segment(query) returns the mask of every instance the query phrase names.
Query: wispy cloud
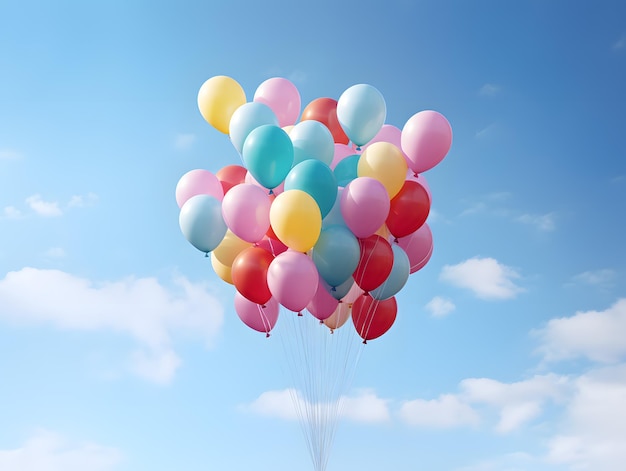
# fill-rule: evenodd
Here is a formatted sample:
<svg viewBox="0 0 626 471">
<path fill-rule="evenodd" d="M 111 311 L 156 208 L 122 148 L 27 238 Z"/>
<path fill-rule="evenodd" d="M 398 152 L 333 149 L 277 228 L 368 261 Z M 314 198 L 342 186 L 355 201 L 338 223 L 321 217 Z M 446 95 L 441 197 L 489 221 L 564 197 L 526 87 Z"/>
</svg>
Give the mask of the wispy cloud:
<svg viewBox="0 0 626 471">
<path fill-rule="evenodd" d="M 13 206 L 6 206 L 3 211 L 4 217 L 10 219 L 17 219 L 21 217 L 22 217 L 22 212 L 18 209 Z"/>
<path fill-rule="evenodd" d="M 3 149 L 0 149 L 0 161 L 3 160 L 14 160 L 22 158 L 22 154 L 19 152 L 15 150 L 11 149 L 5 149 L 7 148 Z"/>
<path fill-rule="evenodd" d="M 45 256 L 49 258 L 56 258 L 54 259 L 62 258 L 66 256 L 66 252 L 63 248 L 59 247 L 52 247 L 45 252 Z"/>
<path fill-rule="evenodd" d="M 60 216 L 64 213 L 59 206 L 58 202 L 54 201 L 44 201 L 40 194 L 35 194 L 28 197 L 25 201 L 28 206 L 36 213 L 41 216 L 46 217 L 55 217 Z"/>
<path fill-rule="evenodd" d="M 445 265 L 440 274 L 440 280 L 471 291 L 479 298 L 489 300 L 511 299 L 525 291 L 513 281 L 521 277 L 516 270 L 503 264 L 492 258 L 485 258 L 475 257 L 454 265 Z"/>
<path fill-rule="evenodd" d="M 0 469 L 7 470 L 32 471 L 82 471 L 86 470 L 95 471 L 111 471 L 117 468 L 123 458 L 121 451 L 115 448 L 106 446 L 91 442 L 74 442 L 59 434 L 48 430 L 40 429 L 24 443 L 16 448 L 0 450 Z"/>
<path fill-rule="evenodd" d="M 455 305 L 450 299 L 438 296 L 435 296 L 427 303 L 425 307 L 428 312 L 434 317 L 442 317 L 446 316 L 452 312 L 456 309 Z"/>
<path fill-rule="evenodd" d="M 191 148 L 197 139 L 195 134 L 189 133 L 180 133 L 176 135 L 174 144 L 177 150 L 187 150 Z"/>
<path fill-rule="evenodd" d="M 615 271 L 610 269 L 600 269 L 598 270 L 590 271 L 586 271 L 576 275 L 572 278 L 573 282 L 578 283 L 586 284 L 594 286 L 605 287 L 610 287 L 613 283 L 617 275 Z"/>
<path fill-rule="evenodd" d="M 98 200 L 98 196 L 94 193 L 91 192 L 85 195 L 73 195 L 67 204 L 68 208 L 82 208 L 94 205 Z"/>
<path fill-rule="evenodd" d="M 554 212 L 541 215 L 531 214 L 523 214 L 517 217 L 516 220 L 521 223 L 533 226 L 539 230 L 545 232 L 551 232 L 556 229 L 555 216 Z"/>
<path fill-rule="evenodd" d="M 98 283 L 62 271 L 25 268 L 18 271 L 9 272 L 4 279 L 0 279 L 0 320 L 22 326 L 37 325 L 49 325 L 60 329 L 86 331 L 106 331 L 126 334 L 136 342 L 137 348 L 130 358 L 130 369 L 136 374 L 158 383 L 170 382 L 180 362 L 173 346 L 174 333 L 185 333 L 201 337 L 210 345 L 221 327 L 223 320 L 223 307 L 208 291 L 206 285 L 193 283 L 182 277 L 174 278 L 172 287 L 166 287 L 154 278 L 128 278 L 112 282 Z"/>
<path fill-rule="evenodd" d="M 480 88 L 479 93 L 482 96 L 493 97 L 497 95 L 501 92 L 501 87 L 498 85 L 491 83 L 486 83 Z"/>
</svg>

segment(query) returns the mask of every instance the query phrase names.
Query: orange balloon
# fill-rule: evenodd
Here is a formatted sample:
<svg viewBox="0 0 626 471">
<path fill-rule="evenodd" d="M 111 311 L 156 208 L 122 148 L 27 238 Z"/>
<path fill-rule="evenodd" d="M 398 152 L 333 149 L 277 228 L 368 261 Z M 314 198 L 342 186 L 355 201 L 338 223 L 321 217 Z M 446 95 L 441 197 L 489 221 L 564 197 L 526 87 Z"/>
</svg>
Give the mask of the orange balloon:
<svg viewBox="0 0 626 471">
<path fill-rule="evenodd" d="M 342 326 L 350 319 L 352 307 L 352 303 L 340 302 L 334 312 L 327 318 L 323 320 L 323 323 L 332 331 Z"/>
<path fill-rule="evenodd" d="M 315 120 L 320 122 L 326 126 L 330 131 L 333 137 L 334 143 L 348 144 L 349 140 L 338 120 L 337 115 L 337 100 L 330 98 L 317 98 L 308 104 L 302 112 L 301 121 L 310 120 Z"/>
</svg>

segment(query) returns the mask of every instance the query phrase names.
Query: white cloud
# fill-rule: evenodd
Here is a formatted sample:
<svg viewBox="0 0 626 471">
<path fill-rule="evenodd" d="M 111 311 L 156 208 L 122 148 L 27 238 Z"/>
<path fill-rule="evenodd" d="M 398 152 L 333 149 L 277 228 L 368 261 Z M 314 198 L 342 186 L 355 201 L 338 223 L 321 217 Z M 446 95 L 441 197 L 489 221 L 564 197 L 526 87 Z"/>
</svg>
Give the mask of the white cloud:
<svg viewBox="0 0 626 471">
<path fill-rule="evenodd" d="M 485 96 L 491 97 L 495 96 L 499 94 L 502 88 L 498 85 L 490 83 L 485 83 L 481 88 L 479 92 L 480 95 Z"/>
<path fill-rule="evenodd" d="M 476 464 L 455 469 L 454 471 L 516 471 L 529 470 L 538 471 L 538 459 L 529 454 L 524 452 L 514 452 L 486 460 L 480 462 Z"/>
<path fill-rule="evenodd" d="M 573 279 L 576 282 L 592 285 L 599 286 L 607 286 L 611 284 L 614 279 L 616 275 L 615 271 L 610 269 L 600 269 L 593 271 L 587 271 L 574 276 Z"/>
<path fill-rule="evenodd" d="M 91 206 L 97 202 L 98 196 L 94 193 L 91 192 L 86 195 L 73 195 L 70 199 L 67 205 L 69 207 L 75 207 L 80 208 L 84 207 Z"/>
<path fill-rule="evenodd" d="M 14 449 L 0 450 L 0 469 L 4 470 L 23 471 L 111 471 L 117 469 L 122 460 L 122 454 L 118 449 L 88 442 L 78 443 L 71 442 L 58 434 L 47 430 L 39 430 L 21 446 Z"/>
<path fill-rule="evenodd" d="M 57 270 L 47 270 L 32 268 L 24 268 L 19 271 L 9 272 L 4 279 L 0 279 L 0 319 L 19 325 L 50 325 L 60 329 L 89 331 L 106 330 L 131 336 L 139 345 L 131 360 L 131 369 L 148 379 L 164 383 L 170 381 L 180 361 L 173 349 L 173 335 L 180 333 L 200 336 L 210 345 L 221 327 L 223 320 L 223 307 L 207 290 L 206 285 L 193 283 L 182 277 L 175 277 L 172 288 L 167 288 L 154 278 L 128 278 L 113 282 L 98 283 Z"/>
<path fill-rule="evenodd" d="M 12 219 L 16 219 L 21 217 L 22 215 L 21 211 L 13 206 L 6 206 L 4 209 L 4 216 L 7 218 Z"/>
<path fill-rule="evenodd" d="M 26 204 L 34 211 L 38 214 L 45 217 L 54 217 L 59 216 L 63 214 L 62 210 L 59 207 L 58 202 L 48 202 L 43 200 L 39 194 L 35 194 L 26 198 Z"/>
<path fill-rule="evenodd" d="M 446 298 L 438 296 L 435 296 L 427 303 L 425 307 L 427 311 L 429 311 L 432 316 L 437 317 L 443 317 L 447 315 L 456 309 L 455 304 L 450 300 Z"/>
<path fill-rule="evenodd" d="M 22 156 L 19 152 L 12 149 L 8 149 L 6 148 L 4 149 L 0 149 L 0 160 L 11 160 L 20 159 Z"/>
<path fill-rule="evenodd" d="M 402 420 L 411 425 L 432 428 L 451 428 L 463 426 L 472 426 L 476 425 L 480 422 L 480 418 L 477 412 L 468 404 L 462 401 L 458 396 L 450 394 L 444 394 L 433 400 L 414 399 L 403 403 L 400 409 L 399 414 Z"/>
<path fill-rule="evenodd" d="M 191 148 L 196 140 L 195 134 L 187 133 L 181 133 L 176 136 L 175 141 L 175 147 L 180 150 L 186 150 Z"/>
<path fill-rule="evenodd" d="M 343 397 L 342 417 L 357 422 L 375 423 L 388 421 L 390 418 L 390 414 L 387 400 L 378 397 L 374 392 L 367 390 L 363 390 L 356 396 Z"/>
<path fill-rule="evenodd" d="M 496 260 L 492 258 L 483 258 L 475 257 L 455 265 L 445 265 L 440 274 L 440 280 L 447 282 L 453 285 L 471 290 L 478 297 L 484 299 L 510 299 L 515 297 L 520 293 L 524 291 L 524 289 L 515 284 L 513 280 L 519 278 L 519 274 L 513 269 L 500 263 Z"/>
<path fill-rule="evenodd" d="M 599 362 L 607 363 L 618 362 L 626 356 L 626 299 L 621 299 L 604 311 L 597 311 L 577 312 L 574 316 L 552 319 L 541 329 L 534 331 L 540 340 L 541 344 L 538 350 L 544 357 L 545 361 L 555 361 L 583 357 Z"/>
<path fill-rule="evenodd" d="M 555 216 L 552 212 L 544 215 L 524 214 L 516 218 L 517 221 L 524 224 L 530 225 L 535 227 L 541 231 L 548 232 L 554 231 L 556 229 Z"/>
</svg>

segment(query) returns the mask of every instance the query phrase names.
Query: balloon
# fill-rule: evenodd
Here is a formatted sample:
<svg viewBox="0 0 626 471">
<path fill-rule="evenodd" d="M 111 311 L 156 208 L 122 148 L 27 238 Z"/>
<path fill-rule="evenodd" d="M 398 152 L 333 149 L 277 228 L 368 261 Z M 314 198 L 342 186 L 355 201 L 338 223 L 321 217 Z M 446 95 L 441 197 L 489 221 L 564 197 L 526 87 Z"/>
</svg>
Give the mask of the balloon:
<svg viewBox="0 0 626 471">
<path fill-rule="evenodd" d="M 377 133 L 367 144 L 363 146 L 363 150 L 367 149 L 368 147 L 377 142 L 385 142 L 390 143 L 401 149 L 401 130 L 395 126 L 388 124 L 384 124 Z"/>
<path fill-rule="evenodd" d="M 215 255 L 215 252 L 212 252 L 210 257 L 211 259 L 211 263 L 215 273 L 224 281 L 230 284 L 233 284 L 232 280 L 231 271 L 231 267 L 224 264 L 219 261 Z"/>
<path fill-rule="evenodd" d="M 371 296 L 367 295 L 359 298 L 355 301 L 352 307 L 352 319 L 355 327 L 360 337 L 363 338 L 364 342 L 380 337 L 390 329 L 395 321 L 397 313 L 397 304 L 395 296 L 382 301 L 374 300 Z"/>
<path fill-rule="evenodd" d="M 186 201 L 180 210 L 179 217 L 179 225 L 182 232 L 186 239 L 195 247 L 206 254 L 216 248 L 222 240 L 227 231 L 227 227 L 223 219 L 221 211 L 221 202 L 212 196 L 202 194 L 193 196 Z"/>
<path fill-rule="evenodd" d="M 451 148 L 452 140 L 452 130 L 450 124 L 444 116 L 436 111 L 426 110 L 414 114 L 405 124 L 402 130 L 401 143 L 402 149 L 407 157 L 410 168 L 417 173 L 425 172 L 440 163 Z"/>
<path fill-rule="evenodd" d="M 331 334 L 334 330 L 343 326 L 351 316 L 352 304 L 345 303 L 343 302 L 339 302 L 334 312 L 327 318 L 322 321 L 331 330 Z"/>
<path fill-rule="evenodd" d="M 262 125 L 273 125 L 278 126 L 278 119 L 269 106 L 259 102 L 250 102 L 244 104 L 235 110 L 231 118 L 229 126 L 229 133 L 231 141 L 237 151 L 241 153 L 245 139 L 252 130 Z"/>
<path fill-rule="evenodd" d="M 275 256 L 289 249 L 288 247 L 276 238 L 267 235 L 256 244 L 256 245 L 263 248 L 271 253 Z"/>
<path fill-rule="evenodd" d="M 253 184 L 265 190 L 267 190 L 267 188 L 256 180 L 249 172 L 246 175 L 245 179 L 245 183 L 248 183 Z M 284 191 L 284 179 L 279 185 L 275 187 L 269 192 L 270 196 L 274 196 Z"/>
<path fill-rule="evenodd" d="M 275 299 L 286 308 L 295 312 L 299 312 L 305 308 L 313 298 L 318 288 L 319 275 L 313 262 L 310 257 L 303 253 L 291 250 L 287 250 L 274 258 L 269 267 L 267 275 L 267 280 L 270 291 Z"/>
<path fill-rule="evenodd" d="M 252 329 L 264 333 L 269 337 L 269 332 L 273 329 L 277 321 L 279 314 L 279 305 L 277 301 L 273 299 L 269 299 L 265 305 L 260 305 L 249 300 L 238 292 L 235 292 L 234 301 L 235 311 L 242 322 Z"/>
<path fill-rule="evenodd" d="M 350 182 L 344 189 L 341 195 L 340 207 L 343 218 L 346 224 L 355 235 L 360 238 L 366 237 L 372 234 L 384 223 L 389 211 L 390 205 L 389 197 L 387 191 L 381 182 L 371 177 L 358 177 Z"/>
<path fill-rule="evenodd" d="M 191 197 L 200 194 L 205 194 L 210 195 L 221 201 L 224 194 L 223 189 L 216 175 L 207 170 L 199 169 L 195 169 L 184 174 L 178 181 L 175 192 L 177 203 L 180 209 L 186 201 Z"/>
<path fill-rule="evenodd" d="M 337 100 L 325 97 L 323 98 L 317 98 L 309 103 L 302 112 L 301 121 L 310 120 L 315 120 L 320 122 L 326 126 L 330 131 L 335 143 L 344 144 L 348 144 L 349 139 L 342 128 L 337 118 Z"/>
<path fill-rule="evenodd" d="M 345 158 L 338 162 L 333 171 L 335 175 L 337 181 L 337 185 L 341 187 L 345 187 L 349 182 L 358 177 L 358 167 L 360 155 L 354 154 Z"/>
<path fill-rule="evenodd" d="M 407 180 L 402 187 L 398 194 L 391 200 L 389 213 L 386 220 L 386 224 L 390 232 L 396 238 L 404 237 L 414 232 L 426 222 L 430 211 L 430 198 L 426 189 L 419 182 Z"/>
<path fill-rule="evenodd" d="M 330 169 L 335 169 L 338 163 L 345 158 L 352 155 L 358 154 L 358 152 L 352 145 L 340 144 L 334 143 L 334 152 L 333 159 L 330 165 Z"/>
<path fill-rule="evenodd" d="M 267 272 L 270 264 L 274 257 L 271 253 L 257 246 L 253 246 L 243 250 L 235 259 L 231 268 L 231 274 L 233 283 L 235 287 L 244 297 L 253 302 L 262 305 L 268 302 L 272 296 L 267 283 Z"/>
<path fill-rule="evenodd" d="M 234 186 L 245 182 L 245 178 L 248 172 L 246 168 L 242 166 L 238 165 L 227 165 L 221 169 L 215 174 L 222 186 L 224 195 Z"/>
<path fill-rule="evenodd" d="M 304 191 L 313 197 L 320 209 L 323 218 L 329 213 L 335 202 L 337 194 L 337 183 L 332 170 L 324 163 L 315 159 L 308 159 L 297 164 L 291 169 L 286 178 L 284 186 L 285 190 L 296 189 Z"/>
<path fill-rule="evenodd" d="M 278 239 L 290 248 L 299 252 L 306 252 L 314 246 L 320 236 L 322 219 L 320 210 L 314 199 L 307 193 L 301 190 L 291 189 L 283 192 L 276 197 L 270 209 L 270 220 L 271 226 Z"/>
<path fill-rule="evenodd" d="M 393 258 L 393 262 L 391 271 L 389 275 L 382 285 L 370 291 L 369 293 L 374 299 L 381 300 L 387 299 L 395 295 L 403 288 L 407 281 L 410 274 L 410 263 L 409 258 L 405 251 L 397 244 L 392 244 Z"/>
<path fill-rule="evenodd" d="M 269 213 L 271 204 L 270 199 L 266 191 L 259 186 L 249 183 L 243 183 L 232 188 L 224 197 L 222 204 L 222 211 L 224 220 L 231 231 L 239 237 L 244 240 L 252 243 L 257 242 L 263 238 L 270 226 Z"/>
<path fill-rule="evenodd" d="M 339 301 L 331 295 L 324 285 L 323 278 L 319 277 L 316 291 L 313 297 L 306 307 L 309 312 L 316 318 L 320 320 L 326 319 L 333 314 L 338 305 Z"/>
<path fill-rule="evenodd" d="M 204 119 L 217 130 L 228 135 L 230 119 L 237 108 L 246 103 L 246 97 L 245 92 L 239 83 L 231 77 L 225 76 L 216 76 L 209 79 L 203 83 L 198 93 L 197 100 L 199 110 Z"/>
<path fill-rule="evenodd" d="M 360 254 L 360 250 L 359 241 L 347 227 L 340 225 L 334 225 L 326 228 L 321 231 L 319 238 L 312 251 L 312 258 L 320 275 L 331 287 L 335 287 L 349 279 L 356 269 L 359 262 Z"/>
<path fill-rule="evenodd" d="M 348 291 L 341 299 L 342 302 L 352 305 L 356 299 L 364 294 L 364 292 L 355 281 L 352 285 Z"/>
<path fill-rule="evenodd" d="M 285 178 L 292 166 L 294 159 L 294 149 L 289 135 L 278 126 L 270 125 L 261 125 L 250 132 L 243 145 L 242 154 L 244 162 L 252 176 L 265 188 L 272 189 L 278 186 Z"/>
<path fill-rule="evenodd" d="M 343 300 L 348 295 L 355 285 L 353 276 L 349 276 L 345 281 L 340 284 L 335 286 L 331 286 L 326 282 L 324 280 L 324 285 L 333 297 L 338 300 Z"/>
<path fill-rule="evenodd" d="M 385 186 L 390 198 L 394 197 L 402 187 L 406 178 L 407 168 L 407 164 L 401 150 L 393 144 L 382 142 L 378 142 L 373 144 L 363 151 L 359 159 L 357 170 L 358 176 L 367 176 L 378 179 Z"/>
<path fill-rule="evenodd" d="M 414 181 L 420 184 L 427 191 L 430 203 L 432 204 L 432 194 L 428 183 L 424 175 L 415 173 L 409 168 L 406 179 L 408 181 Z"/>
<path fill-rule="evenodd" d="M 295 123 L 300 113 L 301 103 L 301 98 L 298 89 L 292 82 L 285 78 L 279 77 L 273 77 L 260 84 L 255 92 L 253 101 L 263 103 L 271 108 L 277 117 L 280 127 L 292 125 Z"/>
<path fill-rule="evenodd" d="M 380 236 L 375 234 L 365 238 L 359 239 L 360 251 L 360 258 L 356 269 L 353 276 L 356 284 L 364 291 L 368 292 L 380 286 L 388 277 L 392 270 L 394 254 L 391 246 L 389 242 Z"/>
<path fill-rule="evenodd" d="M 323 219 L 322 224 L 322 229 L 332 225 L 341 225 L 346 226 L 343 216 L 341 212 L 341 201 L 343 190 L 343 188 L 338 188 L 336 197 L 335 202 L 332 207 L 330 211 Z"/>
<path fill-rule="evenodd" d="M 424 223 L 417 231 L 404 237 L 399 238 L 397 243 L 408 255 L 411 266 L 410 273 L 414 273 L 424 267 L 431 257 L 433 249 L 433 236 L 428 223 Z"/>
<path fill-rule="evenodd" d="M 308 120 L 297 123 L 290 132 L 289 136 L 293 144 L 294 152 L 294 166 L 299 163 L 307 159 L 316 159 L 321 161 L 330 166 L 333 159 L 335 149 L 332 134 L 324 124 L 314 120 Z"/>
<path fill-rule="evenodd" d="M 343 129 L 352 142 L 358 146 L 362 146 L 372 139 L 378 133 L 385 121 L 386 115 L 386 104 L 382 95 L 377 89 L 370 85 L 366 84 L 360 84 L 352 86 L 343 92 L 338 101 L 337 106 L 337 117 Z"/>
<path fill-rule="evenodd" d="M 227 230 L 222 240 L 212 253 L 219 262 L 227 267 L 231 267 L 236 257 L 244 250 L 252 246 L 251 243 L 241 239 L 230 230 Z"/>
</svg>

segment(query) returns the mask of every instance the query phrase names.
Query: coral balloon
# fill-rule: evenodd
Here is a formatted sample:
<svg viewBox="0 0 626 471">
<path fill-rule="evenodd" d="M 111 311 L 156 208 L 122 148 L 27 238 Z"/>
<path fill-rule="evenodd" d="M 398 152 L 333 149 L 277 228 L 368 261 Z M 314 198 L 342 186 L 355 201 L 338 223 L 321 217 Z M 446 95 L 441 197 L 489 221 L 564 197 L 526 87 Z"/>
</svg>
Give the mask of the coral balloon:
<svg viewBox="0 0 626 471">
<path fill-rule="evenodd" d="M 396 238 L 404 237 L 414 232 L 426 222 L 430 211 L 430 199 L 428 191 L 419 183 L 416 181 L 407 180 L 402 187 L 396 196 L 391 200 L 389 213 L 386 220 L 387 227 L 392 235 Z"/>
<path fill-rule="evenodd" d="M 322 219 L 320 209 L 313 197 L 304 191 L 295 189 L 291 189 L 283 192 L 276 197 L 270 208 L 270 219 L 271 227 L 278 239 L 290 248 L 299 252 L 305 252 L 311 249 L 317 241 L 321 231 Z"/>
<path fill-rule="evenodd" d="M 339 302 L 334 312 L 330 316 L 323 320 L 323 322 L 331 331 L 331 332 L 343 326 L 351 316 L 352 308 L 352 303 Z"/>
<path fill-rule="evenodd" d="M 272 296 L 267 283 L 267 274 L 270 264 L 274 258 L 272 254 L 262 248 L 256 246 L 252 246 L 242 251 L 235 259 L 231 268 L 231 274 L 233 283 L 238 292 L 251 301 L 258 304 L 263 305 L 268 302 Z"/>
<path fill-rule="evenodd" d="M 274 327 L 277 321 L 279 314 L 279 305 L 276 300 L 271 299 L 264 305 L 260 305 L 249 300 L 238 292 L 235 292 L 234 301 L 235 311 L 242 322 L 252 329 L 264 333 L 269 337 L 269 333 Z"/>
<path fill-rule="evenodd" d="M 203 118 L 216 129 L 224 134 L 228 134 L 230 121 L 233 114 L 237 108 L 246 103 L 246 97 L 245 92 L 239 83 L 231 77 L 221 75 L 213 77 L 204 82 L 200 88 L 197 98 L 198 107 Z"/>
<path fill-rule="evenodd" d="M 285 78 L 279 77 L 273 77 L 260 84 L 254 94 L 253 101 L 263 103 L 271 108 L 277 116 L 280 128 L 292 125 L 296 122 L 300 113 L 301 103 L 301 99 L 300 94 L 297 88 L 292 82 Z"/>
<path fill-rule="evenodd" d="M 244 184 L 247 173 L 248 173 L 246 168 L 242 166 L 238 165 L 227 165 L 215 173 L 222 186 L 224 195 L 233 187 L 243 182 Z"/>
<path fill-rule="evenodd" d="M 324 97 L 322 98 L 317 98 L 309 103 L 302 112 L 301 121 L 310 120 L 315 120 L 320 122 L 328 128 L 332 135 L 335 143 L 344 144 L 348 144 L 349 140 L 348 136 L 346 135 L 337 118 L 337 100 L 330 98 Z"/>
<path fill-rule="evenodd" d="M 441 114 L 431 109 L 414 114 L 405 124 L 402 130 L 401 142 L 402 148 L 408 159 L 410 168 L 417 173 L 425 172 L 440 163 L 450 150 L 452 142 L 452 131 L 449 121 Z"/>
<path fill-rule="evenodd" d="M 392 326 L 395 321 L 397 313 L 397 303 L 395 297 L 380 301 L 373 299 L 370 295 L 359 297 L 352 306 L 352 319 L 358 334 L 365 342 L 379 337 L 386 333 Z"/>
<path fill-rule="evenodd" d="M 377 142 L 368 147 L 362 153 L 358 161 L 357 172 L 358 176 L 366 176 L 374 178 L 378 180 L 383 184 L 389 195 L 389 198 L 393 198 L 402 187 L 406 177 L 408 167 L 402 151 L 393 144 L 385 142 Z"/>
<path fill-rule="evenodd" d="M 359 239 L 360 253 L 360 258 L 356 269 L 353 276 L 356 284 L 366 292 L 373 290 L 382 284 L 387 278 L 391 272 L 393 265 L 393 251 L 390 243 L 379 235 L 374 234 L 366 238 Z"/>
</svg>

